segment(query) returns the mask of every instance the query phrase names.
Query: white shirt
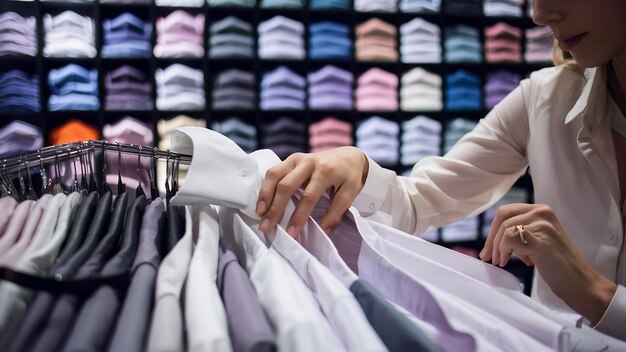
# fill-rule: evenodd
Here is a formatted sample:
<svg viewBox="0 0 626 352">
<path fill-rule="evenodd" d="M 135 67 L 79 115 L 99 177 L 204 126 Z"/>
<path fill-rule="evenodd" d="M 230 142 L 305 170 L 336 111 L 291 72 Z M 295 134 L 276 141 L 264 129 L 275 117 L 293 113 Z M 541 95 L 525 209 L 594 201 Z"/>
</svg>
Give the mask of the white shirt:
<svg viewBox="0 0 626 352">
<path fill-rule="evenodd" d="M 244 215 L 232 208 L 220 208 L 220 225 L 222 229 L 222 236 L 234 245 L 235 252 L 240 262 L 244 265 L 261 303 L 277 331 L 277 344 L 279 350 L 292 351 L 327 351 L 344 350 L 340 343 L 327 326 L 318 307 L 312 306 L 307 293 L 298 289 L 293 277 L 276 253 L 269 251 L 251 227 L 252 223 L 256 222 L 256 229 L 258 233 L 258 221 Z M 242 217 L 247 218 L 245 222 Z"/>
<path fill-rule="evenodd" d="M 431 227 L 438 227 L 482 212 L 501 198 L 530 165 L 532 173 L 536 202 L 548 204 L 554 211 L 569 237 L 587 261 L 604 276 L 620 285 L 611 304 L 596 328 L 626 340 L 626 288 L 626 256 L 624 252 L 624 227 L 619 201 L 620 197 L 616 158 L 609 126 L 610 117 L 621 113 L 607 93 L 605 68 L 589 69 L 582 75 L 561 67 L 536 71 L 486 116 L 473 131 L 461 139 L 445 158 L 433 157 L 421 160 L 414 168 L 410 177 L 399 177 L 370 161 L 368 177 L 361 193 L 353 204 L 366 216 L 377 213 L 373 218 L 410 233 L 419 234 Z M 570 312 L 570 308 L 558 298 L 537 273 L 532 296 L 553 309 Z"/>
<path fill-rule="evenodd" d="M 151 326 L 147 338 L 147 351 L 181 351 L 185 349 L 184 336 L 184 325 L 183 310 L 180 303 L 183 286 L 188 273 L 193 247 L 193 222 L 191 214 L 191 207 L 185 207 L 185 232 L 183 236 L 165 257 L 159 266 L 156 280 L 155 297 Z"/>
<path fill-rule="evenodd" d="M 194 223 L 193 237 L 195 241 L 195 246 L 188 272 L 185 290 L 185 302 L 184 306 L 187 338 L 187 348 L 191 351 L 232 351 L 232 346 L 228 332 L 226 313 L 216 284 L 217 276 L 219 233 L 218 213 L 209 205 L 193 206 L 191 215 Z"/>
<path fill-rule="evenodd" d="M 295 205 L 290 202 L 280 223 L 276 230 L 267 235 L 271 243 L 270 249 L 275 251 L 291 265 L 310 289 L 332 327 L 348 351 L 386 351 L 387 349 L 371 326 L 353 294 L 323 265 L 285 231 L 289 220 L 289 216 L 295 209 Z M 318 231 L 317 236 L 327 236 Z"/>
<path fill-rule="evenodd" d="M 456 293 L 461 298 L 467 297 L 472 294 L 468 289 L 472 290 L 481 286 L 473 283 L 457 285 L 470 278 L 487 285 L 488 291 L 475 297 L 479 306 L 482 302 L 486 303 L 490 309 L 502 299 L 513 299 L 524 306 L 510 309 L 517 304 L 502 305 L 498 315 L 511 313 L 513 322 L 541 341 L 548 342 L 557 338 L 570 338 L 569 344 L 575 351 L 606 350 L 626 350 L 626 342 L 611 338 L 585 326 L 577 326 L 570 316 L 557 314 L 529 297 L 522 293 L 519 281 L 511 274 L 499 268 L 470 257 L 431 243 L 375 222 L 369 221 L 369 225 L 391 246 L 404 248 L 413 256 L 421 256 L 421 259 L 411 258 L 412 267 L 407 267 L 406 271 L 415 271 L 417 267 L 419 276 L 434 283 L 442 277 L 447 278 L 441 282 L 446 286 L 450 281 L 458 284 L 450 288 L 445 288 L 447 292 Z M 447 270 L 453 270 L 444 276 L 434 274 L 438 269 L 431 270 L 427 269 L 434 263 L 441 265 Z M 404 268 L 401 256 L 389 256 L 390 260 Z M 558 327 L 536 316 L 533 312 L 538 314 L 556 323 Z M 564 347 L 568 345 L 560 339 L 557 343 Z M 503 292 L 505 297 L 496 297 L 501 295 L 495 291 Z M 558 333 L 562 326 L 565 334 Z M 533 324 L 525 324 L 533 320 Z M 430 262 L 423 261 L 428 258 Z"/>
<path fill-rule="evenodd" d="M 68 233 L 71 222 L 71 217 L 79 204 L 80 195 L 77 191 L 68 196 L 62 193 L 54 196 L 45 212 L 33 239 L 29 246 L 16 262 L 11 265 L 15 270 L 30 274 L 41 275 L 50 267 L 57 256 L 59 250 Z M 28 303 L 34 292 L 33 291 L 9 282 L 1 282 L 0 287 L 0 300 L 5 308 L 0 311 L 0 332 L 11 331 L 10 324 L 20 321 L 27 308 Z"/>
<path fill-rule="evenodd" d="M 185 184 L 171 200 L 173 204 L 211 203 L 224 206 L 220 211 L 221 235 L 234 245 L 236 254 L 248 272 L 262 304 L 277 329 L 279 348 L 287 350 L 345 350 L 339 339 L 320 310 L 318 303 L 303 282 L 302 267 L 296 270 L 281 258 L 275 249 L 269 250 L 261 240 L 258 225 L 260 220 L 255 212 L 256 199 L 265 170 L 280 161 L 272 151 L 263 150 L 247 154 L 225 136 L 210 130 L 189 127 L 176 130 L 172 136 L 172 149 L 180 152 L 193 154 L 193 161 L 187 174 Z M 372 343 L 368 347 L 376 349 L 376 334 L 361 336 L 362 342 Z M 325 313 L 340 314 L 327 299 L 322 309 Z M 334 322 L 345 319 L 356 320 L 364 317 L 361 310 L 361 316 L 348 315 L 335 318 Z M 351 329 L 366 334 L 369 330 L 360 328 L 359 322 L 353 322 Z M 207 165 L 219 164 L 217 172 L 207 172 Z M 342 304 L 341 313 L 350 313 L 349 303 Z M 308 277 L 305 282 L 310 284 L 324 279 L 320 277 L 312 278 Z M 206 183 L 223 185 L 223 187 L 206 187 Z M 341 294 L 333 291 L 338 298 Z M 211 149 L 213 153 L 204 153 Z M 356 343 L 352 334 L 352 343 Z"/>
</svg>

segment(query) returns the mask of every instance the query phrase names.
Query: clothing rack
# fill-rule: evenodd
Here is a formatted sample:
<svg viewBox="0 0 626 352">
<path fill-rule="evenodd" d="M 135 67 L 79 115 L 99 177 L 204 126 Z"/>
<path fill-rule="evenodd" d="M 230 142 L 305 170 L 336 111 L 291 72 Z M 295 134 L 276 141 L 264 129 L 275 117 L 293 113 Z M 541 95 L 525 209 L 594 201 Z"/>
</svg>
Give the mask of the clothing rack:
<svg viewBox="0 0 626 352">
<path fill-rule="evenodd" d="M 111 151 L 127 154 L 134 154 L 143 157 L 147 157 L 155 159 L 170 159 L 187 164 L 191 163 L 192 155 L 184 154 L 178 152 L 164 151 L 154 147 L 141 146 L 129 144 L 115 143 L 104 141 L 91 140 L 91 141 L 49 146 L 30 153 L 2 159 L 0 164 L 2 173 L 18 171 L 19 168 L 28 168 L 34 166 L 39 166 L 43 163 L 71 158 L 98 150 Z"/>
<path fill-rule="evenodd" d="M 24 199 L 37 199 L 31 177 L 31 169 L 41 174 L 42 193 L 56 193 L 60 191 L 67 192 L 60 180 L 59 163 L 79 159 L 80 167 L 72 162 L 74 178 L 74 190 L 99 190 L 110 189 L 105 180 L 107 164 L 104 152 L 111 152 L 118 153 L 119 157 L 123 154 L 137 155 L 137 169 L 139 174 L 141 157 L 150 158 L 152 166 L 149 171 L 151 184 L 150 192 L 153 199 L 159 195 L 155 185 L 156 161 L 161 159 L 166 161 L 168 170 L 165 182 L 167 199 L 171 198 L 178 188 L 177 171 L 180 163 L 191 164 L 192 156 L 168 150 L 164 151 L 154 147 L 109 142 L 102 140 L 90 140 L 92 141 L 79 142 L 45 147 L 36 151 L 2 159 L 0 163 L 0 196 L 11 196 Z M 54 163 L 56 180 L 48 177 L 44 164 Z M 120 175 L 118 185 L 118 194 L 124 192 L 125 186 Z M 21 189 L 19 191 L 12 180 L 16 180 Z M 143 190 L 139 186 L 136 192 L 143 194 Z M 89 181 L 84 177 L 89 174 Z M 81 180 L 80 184 L 78 180 L 79 173 Z M 96 182 L 96 178 L 102 182 Z"/>
</svg>

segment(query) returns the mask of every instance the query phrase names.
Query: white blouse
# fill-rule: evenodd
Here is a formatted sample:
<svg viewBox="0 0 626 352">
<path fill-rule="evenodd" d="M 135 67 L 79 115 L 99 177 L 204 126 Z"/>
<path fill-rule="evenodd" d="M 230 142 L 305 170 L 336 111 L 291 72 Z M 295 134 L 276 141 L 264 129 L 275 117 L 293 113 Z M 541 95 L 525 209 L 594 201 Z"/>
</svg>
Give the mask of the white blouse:
<svg viewBox="0 0 626 352">
<path fill-rule="evenodd" d="M 616 159 L 610 126 L 611 119 L 616 115 L 623 121 L 624 117 L 606 90 L 606 67 L 588 69 L 582 74 L 563 67 L 552 67 L 535 72 L 479 122 L 476 128 L 464 137 L 443 157 L 431 157 L 421 160 L 413 169 L 409 177 L 398 176 L 393 172 L 382 168 L 370 159 L 368 176 L 363 189 L 353 204 L 362 215 L 413 234 L 419 234 L 433 227 L 439 227 L 482 212 L 499 200 L 529 167 L 532 174 L 536 203 L 547 204 L 552 208 L 569 237 L 588 262 L 604 276 L 619 284 L 611 304 L 596 328 L 626 341 L 626 287 L 626 256 L 624 252 L 624 215 L 622 211 Z M 566 312 L 573 312 L 565 303 L 556 296 L 536 272 L 532 296 L 550 308 Z"/>
</svg>

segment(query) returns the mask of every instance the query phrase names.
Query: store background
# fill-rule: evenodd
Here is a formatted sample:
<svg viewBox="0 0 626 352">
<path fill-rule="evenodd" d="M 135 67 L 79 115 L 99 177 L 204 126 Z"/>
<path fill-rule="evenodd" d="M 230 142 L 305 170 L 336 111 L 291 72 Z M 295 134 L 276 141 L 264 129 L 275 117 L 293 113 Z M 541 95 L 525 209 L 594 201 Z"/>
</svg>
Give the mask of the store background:
<svg viewBox="0 0 626 352">
<path fill-rule="evenodd" d="M 469 129 L 509 90 L 533 71 L 549 65 L 550 38 L 547 30 L 536 28 L 529 16 L 532 9 L 520 0 L 450 1 L 343 1 L 339 0 L 279 1 L 194 0 L 116 1 L 29 1 L 3 0 L 0 4 L 0 154 L 6 156 L 29 152 L 47 145 L 99 138 L 168 149 L 170 132 L 181 125 L 207 126 L 232 137 L 243 149 L 272 148 L 282 157 L 296 151 L 314 151 L 345 144 L 359 145 L 383 165 L 401 174 L 409 172 L 413 161 L 429 154 L 442 154 Z M 496 206 L 485 213 L 427 234 L 427 239 L 476 257 L 486 237 Z M 319 49 L 310 48 L 311 25 L 328 20 L 347 27 L 347 38 L 336 40 L 323 36 L 315 40 L 324 48 L 333 44 L 335 56 L 320 58 Z M 419 42 L 415 63 L 400 52 L 408 23 L 418 18 L 432 25 L 414 22 Z M 502 202 L 532 202 L 532 184 L 525 174 Z M 319 93 L 308 75 L 317 72 L 322 84 L 341 85 L 337 90 L 350 92 L 334 99 L 324 96 L 314 102 L 308 102 Z M 358 77 L 369 71 L 373 78 L 372 94 L 392 97 L 391 103 L 364 111 L 371 99 Z M 420 100 L 403 91 L 403 77 L 411 71 L 416 76 L 417 92 L 423 97 L 439 97 L 413 108 L 405 102 Z M 175 36 L 162 36 L 158 19 L 183 11 L 180 22 L 194 23 L 195 31 L 172 20 Z M 522 279 L 529 291 L 532 271 L 516 259 L 506 268 Z M 110 41 L 105 23 L 116 20 L 116 40 Z M 117 69 L 122 87 L 116 92 L 108 80 Z M 249 30 L 225 20 L 231 15 L 249 24 Z M 215 23 L 225 25 L 221 40 L 210 30 Z M 287 68 L 301 77 L 284 80 L 281 67 Z M 167 79 L 159 79 L 158 71 L 170 68 L 184 65 L 171 71 Z M 130 14 L 144 22 L 143 32 L 125 14 Z M 86 21 L 74 21 L 78 16 L 57 17 L 69 11 L 84 17 Z M 377 18 L 387 24 L 370 23 L 359 31 L 360 25 Z M 57 34 L 50 35 L 46 22 L 51 20 Z M 259 26 L 270 19 L 269 35 Z M 488 39 L 489 29 L 497 31 L 495 40 Z M 364 30 L 371 39 L 359 44 Z M 454 38 L 454 29 L 469 36 Z M 431 29 L 433 24 L 439 31 L 439 39 Z M 374 67 L 387 73 L 372 74 Z M 500 82 L 490 81 L 496 73 Z M 404 93 L 412 97 L 403 103 Z M 228 48 L 233 41 L 239 49 Z M 410 7 L 421 12 L 406 12 Z M 120 69 L 126 65 L 136 70 Z M 119 48 L 130 48 L 126 54 Z M 69 94 L 66 98 L 50 98 Z"/>
</svg>

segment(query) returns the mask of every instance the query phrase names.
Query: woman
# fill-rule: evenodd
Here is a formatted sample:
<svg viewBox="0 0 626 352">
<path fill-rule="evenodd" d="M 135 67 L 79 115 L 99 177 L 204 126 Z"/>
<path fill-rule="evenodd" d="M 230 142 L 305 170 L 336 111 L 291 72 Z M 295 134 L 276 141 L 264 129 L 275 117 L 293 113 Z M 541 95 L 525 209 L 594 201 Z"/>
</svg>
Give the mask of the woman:
<svg viewBox="0 0 626 352">
<path fill-rule="evenodd" d="M 444 157 L 427 158 L 417 163 L 409 177 L 402 177 L 382 168 L 353 146 L 316 154 L 295 154 L 268 171 L 260 191 L 257 212 L 263 216 L 261 231 L 270 231 L 282 215 L 288 199 L 299 187 L 304 189 L 303 196 L 286 229 L 293 236 L 297 235 L 323 192 L 330 191 L 332 202 L 320 223 L 327 233 L 331 232 L 349 206 L 355 206 L 362 214 L 384 222 L 387 217 L 391 225 L 410 233 L 420 234 L 433 225 L 438 227 L 483 211 L 502 197 L 518 178 L 530 167 L 537 204 L 512 204 L 499 208 L 480 258 L 504 267 L 514 252 L 524 263 L 537 267 L 532 296 L 553 309 L 580 314 L 600 331 L 626 340 L 626 256 L 624 234 L 626 175 L 626 0 L 534 0 L 533 22 L 551 27 L 557 42 L 554 55 L 556 67 L 544 69 L 534 73 L 496 107 Z"/>
</svg>

